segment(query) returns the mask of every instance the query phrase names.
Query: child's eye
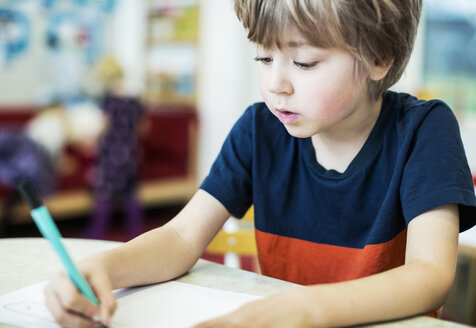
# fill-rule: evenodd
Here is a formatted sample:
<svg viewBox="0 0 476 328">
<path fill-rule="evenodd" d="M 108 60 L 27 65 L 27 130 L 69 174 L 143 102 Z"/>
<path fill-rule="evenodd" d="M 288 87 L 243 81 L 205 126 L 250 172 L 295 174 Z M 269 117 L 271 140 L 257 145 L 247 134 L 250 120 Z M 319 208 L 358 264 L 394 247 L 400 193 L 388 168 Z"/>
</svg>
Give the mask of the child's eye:
<svg viewBox="0 0 476 328">
<path fill-rule="evenodd" d="M 267 64 L 272 62 L 272 58 L 270 57 L 255 57 L 254 60 L 258 62 L 263 62 L 261 63 Z"/>
<path fill-rule="evenodd" d="M 302 69 L 309 69 L 317 65 L 318 62 L 317 61 L 315 62 L 306 63 L 294 61 L 294 64 L 298 67 Z"/>
</svg>

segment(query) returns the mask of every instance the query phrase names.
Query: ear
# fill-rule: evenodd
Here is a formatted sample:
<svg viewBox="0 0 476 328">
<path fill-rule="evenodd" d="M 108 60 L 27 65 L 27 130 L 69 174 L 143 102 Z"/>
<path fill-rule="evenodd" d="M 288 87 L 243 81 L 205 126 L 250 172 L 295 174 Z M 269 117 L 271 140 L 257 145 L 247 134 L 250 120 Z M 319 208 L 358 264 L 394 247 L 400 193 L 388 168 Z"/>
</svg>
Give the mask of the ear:
<svg viewBox="0 0 476 328">
<path fill-rule="evenodd" d="M 393 58 L 390 62 L 386 63 L 376 63 L 371 67 L 370 72 L 370 79 L 374 81 L 379 81 L 383 79 L 387 74 L 393 64 Z"/>
</svg>

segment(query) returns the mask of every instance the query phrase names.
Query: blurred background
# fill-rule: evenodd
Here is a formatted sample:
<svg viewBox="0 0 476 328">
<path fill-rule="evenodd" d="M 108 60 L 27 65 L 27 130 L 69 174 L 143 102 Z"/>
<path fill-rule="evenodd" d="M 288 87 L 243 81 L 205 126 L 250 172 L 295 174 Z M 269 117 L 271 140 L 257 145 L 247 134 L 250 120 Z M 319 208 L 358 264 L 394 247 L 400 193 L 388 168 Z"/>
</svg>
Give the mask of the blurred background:
<svg viewBox="0 0 476 328">
<path fill-rule="evenodd" d="M 40 190 L 65 237 L 101 238 L 124 241 L 146 230 L 166 222 L 176 214 L 193 194 L 207 173 L 232 125 L 249 104 L 260 100 L 254 51 L 247 41 L 245 32 L 234 15 L 231 0 L 0 0 L 0 237 L 39 236 L 13 186 L 20 177 L 30 177 Z M 414 52 L 402 80 L 391 89 L 412 93 L 424 99 L 441 98 L 449 104 L 457 116 L 471 169 L 476 175 L 476 0 L 424 0 L 424 11 Z M 461 257 L 459 292 L 448 307 L 447 316 L 467 322 L 468 311 L 461 313 L 461 292 L 465 290 L 465 303 L 476 304 L 476 291 L 468 292 L 468 285 L 476 281 L 474 254 L 470 252 Z M 473 230 L 464 236 L 466 244 L 476 247 L 476 236 Z M 255 270 L 252 261 L 244 267 Z M 474 321 L 474 311 L 469 311 Z"/>
<path fill-rule="evenodd" d="M 112 136 L 108 142 L 123 144 L 108 161 L 113 163 L 132 147 L 138 169 L 137 184 L 129 183 L 129 189 L 135 188 L 143 210 L 160 211 L 165 207 L 173 207 L 174 212 L 188 200 L 207 173 L 228 131 L 244 109 L 259 98 L 252 51 L 228 1 L 64 0 L 60 1 L 26 0 L 0 1 L 0 129 L 4 134 L 3 144 L 11 144 L 12 134 L 22 133 L 49 151 L 49 157 L 53 159 L 54 184 L 43 193 L 56 219 L 87 219 L 95 209 L 98 188 L 95 184 L 110 167 L 103 167 L 100 149 L 110 149 L 102 143 L 105 134 L 121 129 L 118 117 L 112 119 L 104 108 L 105 95 L 117 94 L 127 101 L 138 100 L 144 109 L 140 119 L 125 116 L 121 119 L 129 122 L 136 135 L 122 130 L 122 136 Z M 4 214 L 3 234 L 15 233 L 15 227 L 30 220 L 20 205 L 8 206 L 8 219 Z M 0 178 L 0 195 L 5 200 L 11 198 L 12 172 L 5 169 Z M 9 166 L 17 167 L 17 155 L 11 149 L 8 153 Z M 137 138 L 138 144 L 133 146 L 123 138 Z M 129 236 L 110 235 L 105 238 L 124 239 Z M 44 171 L 35 174 L 46 176 Z"/>
</svg>

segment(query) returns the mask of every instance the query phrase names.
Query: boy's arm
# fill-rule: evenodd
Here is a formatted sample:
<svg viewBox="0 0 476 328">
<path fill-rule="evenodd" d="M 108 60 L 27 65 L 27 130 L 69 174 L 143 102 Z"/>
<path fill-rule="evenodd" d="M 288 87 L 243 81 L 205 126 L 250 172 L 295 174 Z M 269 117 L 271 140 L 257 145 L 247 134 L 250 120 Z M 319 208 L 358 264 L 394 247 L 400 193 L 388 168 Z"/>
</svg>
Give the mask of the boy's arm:
<svg viewBox="0 0 476 328">
<path fill-rule="evenodd" d="M 107 326 L 116 307 L 116 302 L 111 290 L 117 288 L 154 283 L 171 279 L 185 273 L 193 266 L 214 236 L 230 215 L 220 202 L 204 191 L 199 190 L 179 214 L 172 220 L 162 227 L 152 230 L 113 250 L 99 253 L 80 262 L 78 266 L 98 297 L 100 304 L 99 309 L 79 293 L 77 289 L 64 273 L 59 273 L 52 278 L 45 288 L 45 303 L 57 322 L 62 326 L 75 327 L 97 327 L 97 323 L 92 319 L 97 317 Z"/>
<path fill-rule="evenodd" d="M 406 255 L 405 265 L 379 274 L 355 280 L 334 284 L 312 286 L 307 293 L 311 304 L 315 303 L 320 308 L 321 318 L 314 318 L 318 321 L 325 319 L 325 326 L 338 326 L 395 319 L 420 314 L 426 314 L 436 310 L 443 304 L 453 282 L 456 266 L 459 225 L 458 205 L 446 205 L 426 212 L 413 219 L 408 225 Z"/>
<path fill-rule="evenodd" d="M 196 326 L 201 328 L 219 327 L 231 322 L 237 327 L 245 327 L 250 324 L 259 327 L 311 327 L 329 327 L 346 326 L 388 320 L 429 313 L 439 308 L 443 303 L 453 281 L 455 271 L 459 224 L 457 205 L 445 205 L 421 214 L 410 222 L 407 233 L 406 263 L 402 266 L 374 275 L 350 281 L 302 287 L 262 300 L 248 304 L 233 313 Z"/>
<path fill-rule="evenodd" d="M 105 264 L 114 289 L 119 288 L 154 283 L 172 279 L 188 271 L 196 262 L 230 215 L 226 209 L 219 201 L 203 190 L 198 190 L 186 206 L 169 222 L 163 226 L 145 233 L 113 250 L 98 255 L 100 261 Z"/>
</svg>

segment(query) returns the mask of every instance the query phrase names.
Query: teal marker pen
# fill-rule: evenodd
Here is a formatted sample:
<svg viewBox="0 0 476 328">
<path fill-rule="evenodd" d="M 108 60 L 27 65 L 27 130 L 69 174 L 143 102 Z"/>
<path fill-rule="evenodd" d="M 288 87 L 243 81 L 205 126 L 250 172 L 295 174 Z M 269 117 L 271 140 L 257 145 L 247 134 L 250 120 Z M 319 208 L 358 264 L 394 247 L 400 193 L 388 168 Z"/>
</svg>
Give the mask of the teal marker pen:
<svg viewBox="0 0 476 328">
<path fill-rule="evenodd" d="M 64 266 L 69 277 L 83 295 L 96 306 L 100 304 L 86 280 L 76 267 L 68 254 L 61 241 L 62 237 L 47 208 L 43 204 L 35 188 L 29 180 L 23 180 L 17 185 L 17 189 L 28 204 L 31 209 L 30 213 L 39 230 L 44 237 L 49 240 Z"/>
</svg>

